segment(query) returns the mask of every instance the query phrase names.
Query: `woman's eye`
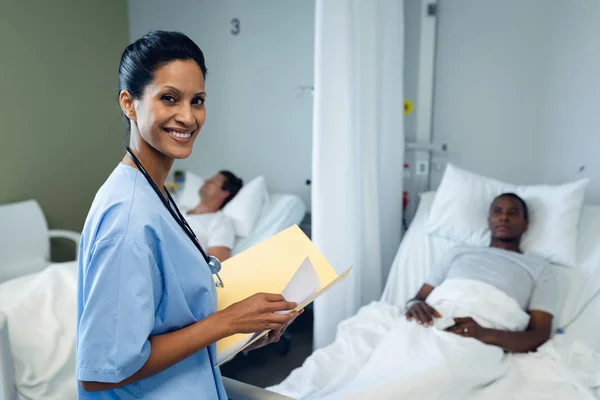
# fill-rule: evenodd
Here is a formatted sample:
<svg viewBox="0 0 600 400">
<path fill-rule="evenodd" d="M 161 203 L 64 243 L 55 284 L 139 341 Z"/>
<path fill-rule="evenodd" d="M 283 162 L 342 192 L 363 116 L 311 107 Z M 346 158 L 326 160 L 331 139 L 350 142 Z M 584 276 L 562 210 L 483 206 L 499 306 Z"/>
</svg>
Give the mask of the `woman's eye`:
<svg viewBox="0 0 600 400">
<path fill-rule="evenodd" d="M 170 95 L 164 95 L 160 98 L 163 100 L 170 103 L 174 103 L 176 101 L 174 97 Z"/>
<path fill-rule="evenodd" d="M 197 105 L 203 105 L 205 101 L 203 98 L 199 97 L 195 98 L 192 102 L 192 104 Z"/>
</svg>

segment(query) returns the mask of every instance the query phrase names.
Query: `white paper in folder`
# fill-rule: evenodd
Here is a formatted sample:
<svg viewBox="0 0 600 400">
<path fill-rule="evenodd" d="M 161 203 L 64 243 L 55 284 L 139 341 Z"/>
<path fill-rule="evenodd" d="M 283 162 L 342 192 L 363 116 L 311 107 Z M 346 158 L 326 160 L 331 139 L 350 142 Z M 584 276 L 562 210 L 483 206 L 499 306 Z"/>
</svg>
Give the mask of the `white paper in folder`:
<svg viewBox="0 0 600 400">
<path fill-rule="evenodd" d="M 315 269 L 309 258 L 307 257 L 298 269 L 282 292 L 283 297 L 288 301 L 294 302 L 300 305 L 311 296 L 315 294 L 320 288 L 320 281 Z M 287 311 L 282 312 L 283 313 L 287 313 Z"/>
</svg>

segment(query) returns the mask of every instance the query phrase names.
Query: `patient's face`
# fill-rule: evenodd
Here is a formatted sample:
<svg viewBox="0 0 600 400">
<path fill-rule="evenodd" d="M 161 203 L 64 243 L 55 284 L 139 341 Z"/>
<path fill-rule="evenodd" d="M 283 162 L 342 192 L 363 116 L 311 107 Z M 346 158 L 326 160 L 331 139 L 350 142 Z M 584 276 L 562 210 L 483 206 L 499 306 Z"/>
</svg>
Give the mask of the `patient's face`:
<svg viewBox="0 0 600 400">
<path fill-rule="evenodd" d="M 175 60 L 157 69 L 154 73 L 154 79 L 145 87 L 142 97 L 134 101 L 135 109 L 135 119 L 139 132 L 143 139 L 159 152 L 171 158 L 186 158 L 191 154 L 193 143 L 206 119 L 206 111 L 204 105 L 204 100 L 206 96 L 204 79 L 201 69 L 194 61 L 185 60 Z"/>
<path fill-rule="evenodd" d="M 493 239 L 500 240 L 519 240 L 527 229 L 528 224 L 525 219 L 523 207 L 519 201 L 511 197 L 500 197 L 491 205 L 488 220 L 489 226 Z"/>
<path fill-rule="evenodd" d="M 222 202 L 229 194 L 229 192 L 222 189 L 226 181 L 226 177 L 219 173 L 204 181 L 203 185 L 200 189 L 200 196 L 203 201 L 211 201 L 215 199 L 221 199 Z"/>
</svg>

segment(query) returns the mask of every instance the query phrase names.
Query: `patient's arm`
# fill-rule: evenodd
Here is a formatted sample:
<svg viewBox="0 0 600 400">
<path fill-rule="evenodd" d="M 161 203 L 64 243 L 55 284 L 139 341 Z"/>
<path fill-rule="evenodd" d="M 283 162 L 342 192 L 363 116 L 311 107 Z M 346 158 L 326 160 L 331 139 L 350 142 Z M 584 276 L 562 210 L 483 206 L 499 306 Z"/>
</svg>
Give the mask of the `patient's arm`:
<svg viewBox="0 0 600 400">
<path fill-rule="evenodd" d="M 432 325 L 433 321 L 433 317 L 440 317 L 441 315 L 432 307 L 425 302 L 426 299 L 433 290 L 433 286 L 426 284 L 424 284 L 419 291 L 416 296 L 407 303 L 406 317 L 408 321 L 414 319 L 420 324 L 427 326 Z"/>
<path fill-rule="evenodd" d="M 533 310 L 529 312 L 530 316 L 530 321 L 526 331 L 520 332 L 514 332 L 483 328 L 470 318 L 455 318 L 456 324 L 446 330 L 463 336 L 473 337 L 487 344 L 499 346 L 508 351 L 515 352 L 529 352 L 534 351 L 551 337 L 552 315 L 542 311 Z M 465 327 L 468 332 L 464 333 Z"/>
<path fill-rule="evenodd" d="M 427 284 L 423 284 L 422 286 L 414 298 L 416 300 L 418 300 L 425 301 L 428 296 L 430 295 L 434 288 L 435 287 Z"/>
<path fill-rule="evenodd" d="M 207 249 L 207 254 L 215 257 L 221 261 L 224 261 L 231 257 L 231 249 L 227 247 L 211 247 Z"/>
</svg>

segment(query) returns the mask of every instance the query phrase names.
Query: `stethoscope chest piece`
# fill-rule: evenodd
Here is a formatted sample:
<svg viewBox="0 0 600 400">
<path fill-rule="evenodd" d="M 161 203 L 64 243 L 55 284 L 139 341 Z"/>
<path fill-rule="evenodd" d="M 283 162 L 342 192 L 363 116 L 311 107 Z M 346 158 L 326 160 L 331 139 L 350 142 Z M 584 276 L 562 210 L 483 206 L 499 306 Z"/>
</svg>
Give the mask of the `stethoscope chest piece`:
<svg viewBox="0 0 600 400">
<path fill-rule="evenodd" d="M 223 281 L 221 279 L 219 275 L 219 273 L 221 270 L 221 263 L 217 258 L 213 256 L 208 256 L 209 260 L 208 265 L 210 270 L 212 274 L 216 276 L 217 279 L 216 286 L 222 288 L 224 287 Z"/>
</svg>

